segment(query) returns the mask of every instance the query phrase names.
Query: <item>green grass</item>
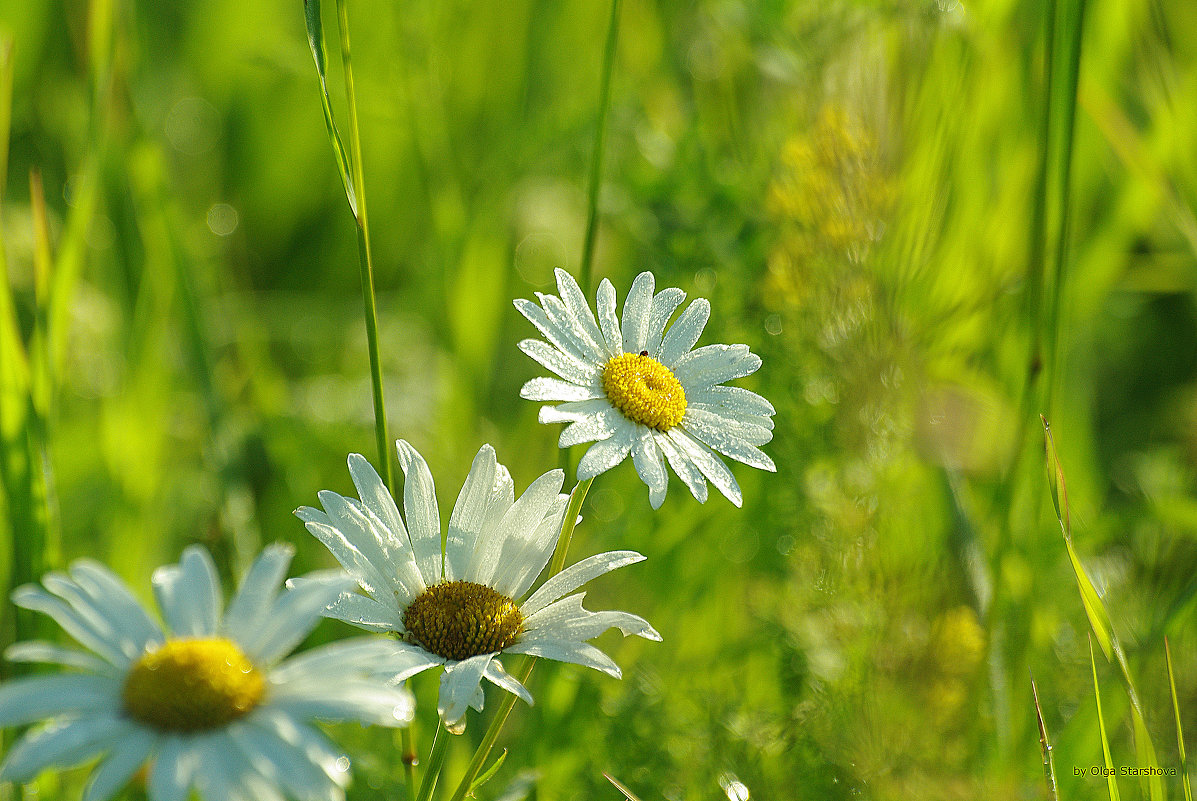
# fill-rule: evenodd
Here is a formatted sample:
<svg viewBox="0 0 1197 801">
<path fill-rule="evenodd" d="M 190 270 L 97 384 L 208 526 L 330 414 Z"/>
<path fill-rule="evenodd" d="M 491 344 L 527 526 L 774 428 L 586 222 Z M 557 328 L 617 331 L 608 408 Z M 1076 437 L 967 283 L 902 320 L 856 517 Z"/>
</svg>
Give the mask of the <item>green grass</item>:
<svg viewBox="0 0 1197 801">
<path fill-rule="evenodd" d="M 521 488 L 559 461 L 555 435 L 517 391 L 539 369 L 514 346 L 534 333 L 510 302 L 550 288 L 554 266 L 612 279 L 622 294 L 640 269 L 713 303 L 704 343 L 746 342 L 765 362 L 743 382 L 776 405 L 775 475 L 734 466 L 746 503 L 695 502 L 675 479 L 658 513 L 628 463 L 598 479 L 588 493 L 568 561 L 613 548 L 639 549 L 649 560 L 594 582 L 588 604 L 643 614 L 665 642 L 599 640 L 624 668 L 623 681 L 543 662 L 530 680 L 536 706 L 516 705 L 496 746 L 508 754 L 477 797 L 535 785 L 536 798 L 715 798 L 739 781 L 758 799 L 1050 798 L 1041 745 L 1049 733 L 1059 799 L 1102 796 L 1102 779 L 1073 770 L 1103 763 L 1178 769 L 1152 783 L 1119 776 L 1125 798 L 1191 798 L 1186 736 L 1197 730 L 1197 297 L 1192 139 L 1197 117 L 1197 11 L 1183 2 L 921 3 L 619 3 L 620 35 L 608 46 L 611 4 L 347 2 L 358 135 L 351 135 L 340 38 L 325 7 L 330 46 L 321 87 L 299 4 L 270 0 L 189 4 L 56 3 L 34 0 L 0 9 L 0 108 L 0 547 L 5 588 L 84 555 L 108 562 L 148 602 L 150 573 L 192 541 L 209 545 L 227 581 L 267 541 L 294 542 L 297 573 L 332 563 L 290 512 L 325 488 L 347 492 L 346 453 L 377 454 L 373 375 L 381 376 L 390 438 L 407 438 L 428 458 L 446 509 L 480 443 L 491 442 Z M 351 801 L 400 798 L 407 779 L 393 735 L 348 725 L 334 730 L 355 763 Z M 345 190 L 368 183 L 378 363 L 373 372 L 362 307 L 361 248 Z M 501 702 L 496 692 L 446 753 L 440 796 L 451 794 Z M 432 742 L 436 679 L 416 678 L 422 760 Z M 83 771 L 42 779 L 42 797 L 74 797 Z M 312 643 L 350 635 L 348 627 L 324 623 Z M 1052 421 L 1048 483 L 1039 414 Z M 12 605 L 3 605 L 4 640 L 15 637 Z M 332 151 L 324 114 L 347 138 Z M 1106 663 L 1085 653 L 1090 630 Z"/>
</svg>

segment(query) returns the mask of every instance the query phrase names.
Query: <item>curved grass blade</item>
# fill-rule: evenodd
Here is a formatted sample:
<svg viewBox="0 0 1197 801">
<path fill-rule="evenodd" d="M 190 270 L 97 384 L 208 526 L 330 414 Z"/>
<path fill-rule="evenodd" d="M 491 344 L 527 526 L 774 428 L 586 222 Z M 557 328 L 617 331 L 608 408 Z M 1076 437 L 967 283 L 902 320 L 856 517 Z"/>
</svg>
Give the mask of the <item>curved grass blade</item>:
<svg viewBox="0 0 1197 801">
<path fill-rule="evenodd" d="M 603 775 L 610 783 L 624 795 L 628 801 L 640 801 L 640 799 L 627 787 L 608 773 L 604 772 Z"/>
<path fill-rule="evenodd" d="M 1165 646 L 1166 660 L 1177 733 L 1179 767 L 1182 779 L 1182 785 L 1185 801 L 1193 801 L 1192 790 L 1187 768 L 1187 762 L 1176 687 L 1169 643 L 1165 636 L 1164 640 Z"/>
<path fill-rule="evenodd" d="M 304 0 L 305 22 L 309 44 L 315 63 L 321 87 L 321 100 L 328 135 L 335 154 L 338 168 L 351 210 L 356 220 L 359 218 L 357 197 L 347 154 L 334 120 L 326 75 L 326 52 L 323 33 L 320 0 Z"/>
<path fill-rule="evenodd" d="M 1051 797 L 1055 801 L 1059 801 L 1058 790 L 1058 785 L 1056 777 L 1052 748 L 1044 722 L 1036 685 L 1032 675 L 1031 683 L 1037 719 L 1043 763 L 1044 774 Z"/>
<path fill-rule="evenodd" d="M 477 777 L 471 785 L 467 795 L 472 796 L 477 790 L 494 776 L 505 761 L 508 754 L 507 749 L 503 749 L 501 753 L 496 759 L 494 763 Z"/>
<path fill-rule="evenodd" d="M 1092 644 L 1092 637 L 1089 641 L 1090 657 L 1095 695 L 1098 722 L 1110 799 L 1114 801 L 1119 801 L 1120 797 L 1107 736 L 1106 728 L 1102 711 L 1101 699 Z"/>
</svg>

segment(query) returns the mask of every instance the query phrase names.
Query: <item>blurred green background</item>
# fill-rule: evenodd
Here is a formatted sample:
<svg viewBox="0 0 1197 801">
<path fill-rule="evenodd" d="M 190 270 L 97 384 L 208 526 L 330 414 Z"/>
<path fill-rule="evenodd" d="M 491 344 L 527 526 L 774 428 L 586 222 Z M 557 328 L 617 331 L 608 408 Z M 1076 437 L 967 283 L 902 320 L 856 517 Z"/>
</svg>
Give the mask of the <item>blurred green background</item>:
<svg viewBox="0 0 1197 801">
<path fill-rule="evenodd" d="M 1039 414 L 1049 417 L 1067 479 L 1076 548 L 1104 599 L 1135 678 L 1160 766 L 1181 766 L 1163 644 L 1170 643 L 1182 724 L 1197 744 L 1197 232 L 1197 5 L 1183 0 L 1090 0 L 1084 22 L 1074 142 L 1058 135 L 1073 95 L 1055 74 L 1049 147 L 1041 134 L 1049 71 L 1077 29 L 1065 20 L 1048 56 L 1043 2 L 1027 0 L 781 2 L 626 0 L 615 64 L 595 270 L 624 292 L 641 269 L 714 305 L 702 342 L 747 342 L 765 362 L 744 382 L 776 404 L 775 475 L 736 467 L 746 498 L 742 511 L 716 496 L 699 506 L 677 480 L 657 514 L 629 463 L 599 478 L 569 560 L 616 547 L 641 550 L 649 561 L 593 583 L 589 606 L 631 610 L 652 620 L 665 642 L 599 640 L 625 669 L 621 683 L 571 666 L 541 664 L 533 679 L 536 707 L 518 706 L 501 743 L 512 751 L 485 798 L 616 799 L 605 770 L 647 799 L 1048 799 L 1029 675 L 1036 679 L 1064 798 L 1103 797 L 1105 781 L 1073 772 L 1101 762 L 1085 615 L 1049 495 Z M 346 453 L 376 455 L 354 231 L 325 131 L 300 2 L 257 0 L 134 3 L 128 0 L 8 0 L 0 10 L 0 30 L 11 39 L 12 117 L 1 213 L 7 301 L 0 427 L 4 442 L 0 569 L 57 567 L 85 554 L 108 562 L 147 600 L 150 571 L 196 541 L 212 548 L 228 581 L 269 541 L 297 544 L 296 573 L 332 562 L 290 512 L 325 488 L 349 492 Z M 579 268 L 608 4 L 510 0 L 504 3 L 351 1 L 349 8 L 374 250 L 390 430 L 427 456 L 448 510 L 479 444 L 491 441 L 521 488 L 558 461 L 555 437 L 517 390 L 540 370 L 514 346 L 534 333 L 510 302 L 550 288 L 552 267 Z M 341 727 L 355 769 L 351 800 L 397 798 L 402 771 L 389 733 Z M 1136 765 L 1128 702 L 1116 666 L 1096 655 L 1114 764 Z M 421 749 L 428 745 L 437 681 L 419 678 Z M 72 797 L 87 772 L 43 779 L 42 798 Z M 448 764 L 459 775 L 486 720 L 476 715 Z M 334 109 L 345 114 L 338 58 L 329 58 Z M 1059 167 L 1070 153 L 1072 190 L 1065 224 Z M 31 178 L 34 170 L 45 190 L 44 237 Z M 1148 797 L 1144 782 L 1120 779 L 1126 797 Z M 15 343 L 29 354 L 30 380 L 21 380 Z M 351 633 L 325 622 L 313 642 Z M 1181 799 L 1180 776 L 1168 776 L 1162 789 Z M 333 8 L 324 21 L 336 54 Z"/>
</svg>

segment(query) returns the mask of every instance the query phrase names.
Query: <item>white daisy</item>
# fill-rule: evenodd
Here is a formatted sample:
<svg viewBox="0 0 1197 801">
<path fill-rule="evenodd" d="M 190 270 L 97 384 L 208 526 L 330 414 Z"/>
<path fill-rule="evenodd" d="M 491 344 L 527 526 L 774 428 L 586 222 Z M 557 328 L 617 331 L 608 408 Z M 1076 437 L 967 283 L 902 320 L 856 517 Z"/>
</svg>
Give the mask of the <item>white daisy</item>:
<svg viewBox="0 0 1197 801">
<path fill-rule="evenodd" d="M 479 450 L 451 513 L 443 554 L 440 519 L 432 475 L 423 457 L 402 439 L 396 443 L 405 479 L 402 515 L 374 468 L 359 453 L 348 456 L 349 470 L 361 500 L 326 491 L 318 494 L 325 511 L 304 507 L 295 512 L 368 594 L 344 593 L 325 614 L 365 629 L 400 634 L 402 655 L 390 668 L 396 683 L 434 666 L 444 665 L 437 710 L 449 731 L 462 732 L 467 707 L 483 709 L 483 678 L 531 703 L 531 694 L 498 661 L 499 654 L 527 654 L 583 665 L 620 677 L 620 669 L 608 656 L 586 642 L 613 627 L 658 642 L 661 636 L 641 617 L 618 611 L 591 612 L 581 607 L 585 593 L 567 595 L 597 576 L 645 558 L 629 550 L 591 556 L 550 578 L 520 604 L 516 600 L 526 593 L 552 556 L 569 497 L 560 493 L 564 477 L 560 469 L 540 475 L 516 501 L 511 477 L 488 444 Z"/>
<path fill-rule="evenodd" d="M 574 278 L 559 268 L 555 272 L 560 296 L 537 293 L 541 306 L 520 298 L 514 305 L 548 341 L 529 339 L 518 343 L 521 350 L 561 378 L 533 378 L 521 388 L 522 398 L 557 403 L 540 408 L 540 423 L 569 423 L 559 437 L 560 448 L 594 441 L 578 464 L 578 480 L 590 479 L 622 462 L 630 453 L 638 473 L 649 488 L 652 508 L 659 508 L 665 499 L 668 481 L 665 460 L 701 503 L 707 498 L 706 479 L 738 507 L 743 497 L 734 476 L 715 452 L 757 468 L 776 471 L 773 461 L 757 447 L 771 441 L 775 409 L 766 399 L 744 388 L 723 386 L 723 382 L 752 374 L 762 362 L 746 345 L 715 344 L 693 349 L 708 319 L 711 305 L 704 298 L 695 299 L 666 331 L 666 323 L 686 296 L 682 290 L 669 287 L 654 295 L 654 276 L 646 271 L 636 277 L 623 306 L 622 321 L 617 317 L 615 289 L 605 278 L 597 291 L 597 322 Z"/>
<path fill-rule="evenodd" d="M 90 559 L 75 562 L 68 573 L 52 572 L 43 578 L 44 588 L 30 584 L 14 590 L 13 602 L 51 617 L 88 651 L 44 641 L 17 642 L 5 653 L 9 660 L 60 664 L 76 671 L 17 679 L 0 686 L 0 726 L 19 726 L 48 718 L 48 724 L 27 734 L 14 745 L 0 766 L 0 781 L 26 782 L 48 766 L 69 766 L 103 754 L 82 796 L 83 801 L 110 799 L 143 764 L 150 763 L 147 788 L 149 801 L 186 801 L 194 787 L 206 801 L 280 801 L 288 796 L 307 801 L 338 801 L 347 782 L 348 758 L 306 721 L 314 718 L 397 726 L 409 722 L 414 712 L 410 694 L 375 678 L 372 665 L 394 657 L 395 644 L 375 638 L 357 638 L 316 648 L 287 660 L 282 659 L 314 628 L 328 604 L 353 584 L 339 572 L 312 574 L 299 587 L 278 592 L 294 549 L 276 544 L 259 555 L 223 614 L 221 587 L 210 555 L 200 547 L 186 548 L 179 563 L 157 569 L 152 586 L 166 626 L 165 632 L 114 574 Z"/>
</svg>

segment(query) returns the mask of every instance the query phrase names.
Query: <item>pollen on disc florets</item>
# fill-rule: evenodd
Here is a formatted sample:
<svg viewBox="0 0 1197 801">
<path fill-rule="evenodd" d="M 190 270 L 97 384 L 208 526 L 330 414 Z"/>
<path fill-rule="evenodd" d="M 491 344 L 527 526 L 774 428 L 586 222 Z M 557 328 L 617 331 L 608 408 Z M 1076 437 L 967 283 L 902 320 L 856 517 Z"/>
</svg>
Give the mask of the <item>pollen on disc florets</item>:
<svg viewBox="0 0 1197 801">
<path fill-rule="evenodd" d="M 621 354 L 610 359 L 603 367 L 602 384 L 604 392 L 612 404 L 630 420 L 663 432 L 682 422 L 686 409 L 686 397 L 681 383 L 667 367 L 644 352 Z"/>
<path fill-rule="evenodd" d="M 226 638 L 173 638 L 155 650 L 145 654 L 132 665 L 125 681 L 122 697 L 126 714 L 147 725 L 171 732 L 194 732 L 222 726 L 247 714 L 261 701 L 265 687 L 264 678 L 234 642 Z"/>
<path fill-rule="evenodd" d="M 458 661 L 481 654 L 497 652 L 514 643 L 523 626 L 523 616 L 513 600 L 487 586 L 463 580 L 439 583 L 429 587 L 412 601 L 404 612 L 404 624 L 410 637 L 430 652 L 447 659 Z"/>
</svg>

